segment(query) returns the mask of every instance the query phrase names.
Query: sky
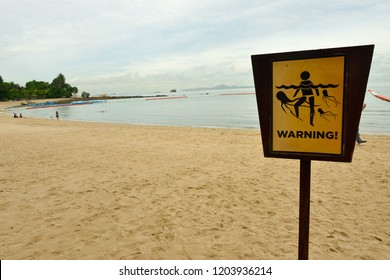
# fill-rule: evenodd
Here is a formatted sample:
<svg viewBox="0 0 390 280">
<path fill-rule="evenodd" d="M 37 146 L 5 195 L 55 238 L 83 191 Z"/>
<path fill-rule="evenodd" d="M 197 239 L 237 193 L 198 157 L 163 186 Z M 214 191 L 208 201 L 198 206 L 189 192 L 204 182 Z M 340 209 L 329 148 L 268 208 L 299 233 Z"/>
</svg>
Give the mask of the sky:
<svg viewBox="0 0 390 280">
<path fill-rule="evenodd" d="M 1 0 L 0 19 L 0 74 L 4 81 L 17 83 L 24 86 L 26 82 L 33 80 L 51 82 L 61 72 L 72 86 L 78 87 L 80 93 L 86 91 L 93 95 L 108 94 L 132 94 L 157 92 L 167 92 L 174 88 L 179 91 L 184 89 L 225 85 L 254 86 L 250 55 L 328 48 L 375 44 L 369 82 L 370 87 L 390 88 L 390 1 L 384 0 L 272 0 L 60 0 Z"/>
</svg>

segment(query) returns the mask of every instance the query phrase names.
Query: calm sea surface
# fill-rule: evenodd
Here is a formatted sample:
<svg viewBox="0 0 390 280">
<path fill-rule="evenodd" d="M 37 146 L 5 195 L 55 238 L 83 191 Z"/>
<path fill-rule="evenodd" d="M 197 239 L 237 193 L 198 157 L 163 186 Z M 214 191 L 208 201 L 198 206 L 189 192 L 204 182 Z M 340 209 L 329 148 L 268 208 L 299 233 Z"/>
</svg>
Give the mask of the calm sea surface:
<svg viewBox="0 0 390 280">
<path fill-rule="evenodd" d="M 55 111 L 59 111 L 61 119 L 96 122 L 119 123 L 176 126 L 254 129 L 260 129 L 255 94 L 234 94 L 239 93 L 255 93 L 254 89 L 235 90 L 209 90 L 169 93 L 183 98 L 152 100 L 145 98 L 121 99 L 87 105 L 37 109 L 27 110 L 26 108 L 10 109 L 10 112 L 22 113 L 26 117 L 50 118 L 55 116 Z M 390 103 L 377 99 L 367 92 L 365 101 L 368 107 L 363 111 L 359 131 L 363 134 L 375 134 L 390 135 Z"/>
</svg>

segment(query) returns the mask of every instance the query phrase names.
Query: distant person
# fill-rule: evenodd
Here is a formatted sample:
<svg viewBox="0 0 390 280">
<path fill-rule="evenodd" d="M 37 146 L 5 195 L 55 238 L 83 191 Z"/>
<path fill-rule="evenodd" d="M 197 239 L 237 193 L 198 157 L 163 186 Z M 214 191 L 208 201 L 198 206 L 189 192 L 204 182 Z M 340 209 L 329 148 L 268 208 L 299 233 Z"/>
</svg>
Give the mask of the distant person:
<svg viewBox="0 0 390 280">
<path fill-rule="evenodd" d="M 358 145 L 362 145 L 368 141 L 366 141 L 361 139 L 359 129 L 357 135 L 356 140 L 358 144 Z M 366 104 L 363 104 L 362 111 L 366 108 Z"/>
<path fill-rule="evenodd" d="M 55 112 L 57 120 L 59 120 L 59 112 L 57 110 L 56 113 Z"/>
<path fill-rule="evenodd" d="M 18 115 L 15 113 L 13 113 L 13 116 L 14 118 L 18 118 Z"/>
<path fill-rule="evenodd" d="M 20 112 L 19 118 L 23 118 L 22 112 L 21 114 Z"/>
</svg>

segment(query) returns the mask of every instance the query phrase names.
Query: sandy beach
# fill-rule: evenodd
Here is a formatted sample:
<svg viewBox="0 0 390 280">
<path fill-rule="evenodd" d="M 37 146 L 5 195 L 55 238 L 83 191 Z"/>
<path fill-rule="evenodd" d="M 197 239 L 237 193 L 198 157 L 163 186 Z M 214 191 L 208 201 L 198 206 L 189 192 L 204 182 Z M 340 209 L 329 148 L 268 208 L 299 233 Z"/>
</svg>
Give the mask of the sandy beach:
<svg viewBox="0 0 390 280">
<path fill-rule="evenodd" d="M 299 194 L 299 160 L 263 158 L 260 133 L 256 130 L 245 130 L 147 126 L 79 122 L 50 119 L 14 118 L 8 113 L 0 112 L 0 259 L 140 259 L 144 260 L 189 259 L 205 260 L 224 259 L 297 259 Z M 369 143 L 356 147 L 352 164 L 312 161 L 311 212 L 309 259 L 390 259 L 390 136 L 361 135 Z M 11 102 L 1 102 L 1 108 L 12 106 Z"/>
</svg>

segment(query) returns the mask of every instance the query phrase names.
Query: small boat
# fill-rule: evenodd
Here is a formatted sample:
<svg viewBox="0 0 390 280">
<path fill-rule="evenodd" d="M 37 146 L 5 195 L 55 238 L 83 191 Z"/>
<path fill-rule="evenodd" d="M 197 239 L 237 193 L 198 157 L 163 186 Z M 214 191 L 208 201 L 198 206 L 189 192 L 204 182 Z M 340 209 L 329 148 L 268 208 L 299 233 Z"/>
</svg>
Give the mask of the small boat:
<svg viewBox="0 0 390 280">
<path fill-rule="evenodd" d="M 58 104 L 54 102 L 48 102 L 36 104 L 30 104 L 30 107 L 26 107 L 27 110 L 31 109 L 50 108 L 62 107 L 75 106 L 92 104 L 96 103 L 107 102 L 104 100 L 92 100 L 88 101 L 73 101 L 69 103 L 62 103 Z"/>
<path fill-rule="evenodd" d="M 368 90 L 373 96 L 377 98 L 385 101 L 390 102 L 390 97 L 384 96 L 379 94 L 372 90 Z"/>
<path fill-rule="evenodd" d="M 144 100 L 163 100 L 174 99 L 187 98 L 187 96 L 169 96 L 165 97 L 157 97 L 147 98 Z"/>
</svg>

